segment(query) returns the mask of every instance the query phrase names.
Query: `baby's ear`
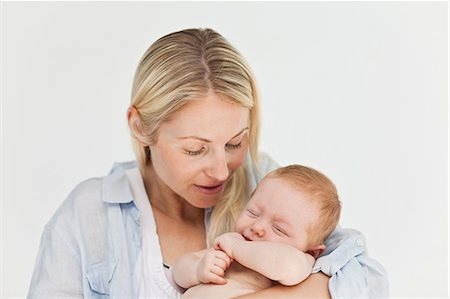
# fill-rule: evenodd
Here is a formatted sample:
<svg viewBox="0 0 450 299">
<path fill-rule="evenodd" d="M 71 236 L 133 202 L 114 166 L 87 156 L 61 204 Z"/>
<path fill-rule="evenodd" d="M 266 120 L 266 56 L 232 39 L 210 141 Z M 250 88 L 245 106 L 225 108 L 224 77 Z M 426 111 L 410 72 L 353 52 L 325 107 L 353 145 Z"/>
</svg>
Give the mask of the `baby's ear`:
<svg viewBox="0 0 450 299">
<path fill-rule="evenodd" d="M 128 123 L 130 131 L 135 140 L 144 145 L 148 145 L 146 141 L 145 135 L 143 134 L 141 117 L 140 117 L 139 113 L 135 107 L 131 106 L 128 110 L 127 113 Z"/>
<path fill-rule="evenodd" d="M 311 255 L 316 259 L 320 256 L 325 249 L 327 247 L 323 244 L 318 245 L 314 246 L 313 246 L 306 252 Z"/>
</svg>

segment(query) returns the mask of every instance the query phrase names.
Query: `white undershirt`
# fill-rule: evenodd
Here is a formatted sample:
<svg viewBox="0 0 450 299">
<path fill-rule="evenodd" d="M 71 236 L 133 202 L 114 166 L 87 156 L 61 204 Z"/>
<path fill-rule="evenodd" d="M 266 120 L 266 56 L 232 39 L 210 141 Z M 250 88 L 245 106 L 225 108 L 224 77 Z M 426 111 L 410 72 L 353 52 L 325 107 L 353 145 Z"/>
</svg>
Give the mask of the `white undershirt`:
<svg viewBox="0 0 450 299">
<path fill-rule="evenodd" d="M 136 293 L 139 298 L 180 298 L 183 289 L 178 287 L 173 280 L 172 270 L 164 266 L 155 221 L 147 194 L 143 182 L 142 177 L 138 168 L 133 168 L 126 171 L 128 177 L 131 185 L 131 189 L 134 197 L 134 201 L 139 211 L 139 215 L 142 240 L 140 253 L 138 255 L 135 267 L 133 273 L 133 279 L 135 286 Z"/>
</svg>

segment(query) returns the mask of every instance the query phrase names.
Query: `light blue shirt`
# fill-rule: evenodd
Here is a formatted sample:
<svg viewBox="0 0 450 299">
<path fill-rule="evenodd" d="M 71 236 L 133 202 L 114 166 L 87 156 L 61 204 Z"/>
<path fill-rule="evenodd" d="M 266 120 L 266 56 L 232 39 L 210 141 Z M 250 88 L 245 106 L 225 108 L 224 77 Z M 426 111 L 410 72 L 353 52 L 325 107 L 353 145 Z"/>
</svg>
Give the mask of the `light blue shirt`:
<svg viewBox="0 0 450 299">
<path fill-rule="evenodd" d="M 93 178 L 79 184 L 62 204 L 44 229 L 29 291 L 28 298 L 136 298 L 132 274 L 141 245 L 140 218 L 125 170 L 136 167 L 136 162 L 116 163 L 108 176 L 100 178 Z M 385 298 L 389 296 L 389 285 L 386 272 L 380 264 L 368 257 L 365 239 L 361 233 L 355 230 L 337 228 L 325 242 L 326 250 L 316 262 L 312 272 L 321 271 L 331 277 L 329 281 L 329 290 L 332 298 Z M 278 166 L 269 158 L 262 154 L 257 171 L 248 158 L 246 164 L 249 180 L 249 190 L 253 191 L 257 184 L 265 174 Z"/>
</svg>

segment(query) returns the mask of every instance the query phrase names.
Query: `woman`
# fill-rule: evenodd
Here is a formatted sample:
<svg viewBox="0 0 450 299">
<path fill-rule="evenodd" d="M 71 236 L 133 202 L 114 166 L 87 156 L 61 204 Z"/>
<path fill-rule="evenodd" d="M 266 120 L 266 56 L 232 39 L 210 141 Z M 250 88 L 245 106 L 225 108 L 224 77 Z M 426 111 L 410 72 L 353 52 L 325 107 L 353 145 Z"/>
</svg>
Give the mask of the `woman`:
<svg viewBox="0 0 450 299">
<path fill-rule="evenodd" d="M 237 215 L 260 179 L 277 165 L 267 157 L 258 154 L 259 106 L 255 80 L 244 59 L 222 36 L 212 30 L 189 29 L 167 35 L 152 44 L 139 63 L 135 76 L 132 92 L 132 102 L 128 112 L 128 121 L 138 162 L 116 164 L 110 174 L 102 178 L 90 179 L 78 185 L 58 210 L 44 230 L 28 297 L 83 297 L 174 298 L 179 296 L 181 291 L 172 281 L 170 266 L 183 254 L 205 248 L 209 239 L 233 228 Z M 367 256 L 362 234 L 355 231 L 338 229 L 327 240 L 327 253 L 316 261 L 313 275 L 297 286 L 288 288 L 279 286 L 248 295 L 249 298 L 274 297 L 358 297 L 387 295 L 387 280 L 383 268 Z"/>
</svg>

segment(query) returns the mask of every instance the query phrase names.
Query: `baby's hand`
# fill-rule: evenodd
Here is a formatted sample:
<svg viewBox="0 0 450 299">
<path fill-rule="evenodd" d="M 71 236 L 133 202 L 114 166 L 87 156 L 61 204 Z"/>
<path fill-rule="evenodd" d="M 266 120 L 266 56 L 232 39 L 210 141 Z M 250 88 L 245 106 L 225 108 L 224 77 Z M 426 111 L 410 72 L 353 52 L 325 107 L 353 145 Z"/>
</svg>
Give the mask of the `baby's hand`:
<svg viewBox="0 0 450 299">
<path fill-rule="evenodd" d="M 230 233 L 225 233 L 216 238 L 214 242 L 214 248 L 220 250 L 224 251 L 230 258 L 233 258 L 233 249 L 237 242 L 241 241 L 245 241 L 245 239 L 241 234 L 234 232 L 228 232 Z"/>
<path fill-rule="evenodd" d="M 225 270 L 230 266 L 231 260 L 225 252 L 211 248 L 207 250 L 207 251 L 203 258 L 200 261 L 197 270 L 197 276 L 198 280 L 202 283 L 207 283 L 224 284 L 228 281 L 224 278 Z"/>
</svg>

